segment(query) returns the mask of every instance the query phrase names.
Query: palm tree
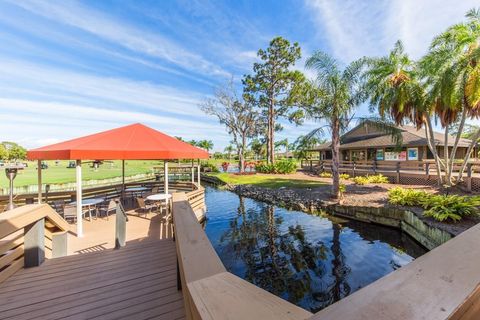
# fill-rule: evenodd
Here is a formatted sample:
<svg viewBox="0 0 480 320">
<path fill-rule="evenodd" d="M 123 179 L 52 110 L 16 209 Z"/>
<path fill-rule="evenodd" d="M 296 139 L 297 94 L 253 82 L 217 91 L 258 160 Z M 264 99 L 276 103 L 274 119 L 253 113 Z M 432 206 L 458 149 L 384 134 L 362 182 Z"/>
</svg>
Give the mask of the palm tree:
<svg viewBox="0 0 480 320">
<path fill-rule="evenodd" d="M 340 182 L 339 173 L 339 166 L 340 156 L 339 152 L 340 140 L 340 134 L 347 128 L 350 121 L 352 111 L 363 101 L 364 95 L 361 87 L 360 74 L 363 64 L 362 60 L 355 61 L 342 70 L 337 61 L 325 53 L 321 52 L 316 52 L 313 56 L 308 59 L 306 63 L 306 68 L 316 71 L 316 80 L 310 83 L 310 87 L 306 94 L 305 103 L 306 116 L 318 121 L 326 121 L 331 134 L 332 146 L 332 172 L 333 180 L 331 193 L 333 198 L 338 198 Z M 309 133 L 310 137 L 323 130 L 323 126 Z"/>
<path fill-rule="evenodd" d="M 450 156 L 446 146 L 444 152 L 446 175 L 446 183 L 451 185 L 453 166 L 461 134 L 465 126 L 466 120 L 480 117 L 480 13 L 480 9 L 472 9 L 466 13 L 467 21 L 453 25 L 433 40 L 429 52 L 421 61 L 421 65 L 428 89 L 428 100 L 435 110 L 436 114 L 445 130 L 445 140 L 448 136 L 449 126 L 458 123 L 458 132 Z M 464 165 L 469 161 L 469 153 L 464 160 Z M 480 136 L 480 129 L 474 136 Z M 462 178 L 460 173 L 458 181 Z"/>
<path fill-rule="evenodd" d="M 418 64 L 414 61 L 405 53 L 403 45 L 401 41 L 397 41 L 392 50 L 387 56 L 376 58 L 368 58 L 364 60 L 367 68 L 362 77 L 365 81 L 364 85 L 365 93 L 367 94 L 371 108 L 378 108 L 378 112 L 381 120 L 391 121 L 396 125 L 401 125 L 408 121 L 412 122 L 419 130 L 425 125 L 426 134 L 429 148 L 433 154 L 436 164 L 439 185 L 442 185 L 441 176 L 441 162 L 438 156 L 434 140 L 433 129 L 430 116 L 431 109 L 425 99 L 425 89 L 419 78 Z"/>
<path fill-rule="evenodd" d="M 228 159 L 231 160 L 231 155 L 235 150 L 234 146 L 230 144 L 226 146 L 224 150 L 228 155 Z"/>
<path fill-rule="evenodd" d="M 204 149 L 208 152 L 213 148 L 213 142 L 210 140 L 202 140 L 198 142 L 197 146 Z"/>
</svg>

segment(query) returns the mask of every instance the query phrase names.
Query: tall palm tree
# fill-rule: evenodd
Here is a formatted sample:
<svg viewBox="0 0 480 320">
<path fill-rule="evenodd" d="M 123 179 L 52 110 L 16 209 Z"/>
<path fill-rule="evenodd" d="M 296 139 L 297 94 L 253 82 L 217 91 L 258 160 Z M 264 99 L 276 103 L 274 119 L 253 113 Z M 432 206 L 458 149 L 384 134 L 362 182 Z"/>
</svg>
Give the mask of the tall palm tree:
<svg viewBox="0 0 480 320">
<path fill-rule="evenodd" d="M 436 114 L 445 130 L 445 140 L 448 136 L 449 126 L 458 123 L 458 130 L 450 156 L 446 147 L 444 153 L 447 184 L 451 184 L 453 167 L 459 142 L 467 119 L 478 119 L 480 115 L 480 9 L 472 9 L 466 13 L 467 21 L 453 25 L 433 40 L 428 54 L 421 60 L 421 64 L 428 89 L 428 101 L 434 107 Z M 465 165 L 469 160 L 469 153 L 464 160 Z"/>
<path fill-rule="evenodd" d="M 364 88 L 369 100 L 371 108 L 377 108 L 381 119 L 393 121 L 397 125 L 401 125 L 408 121 L 412 122 L 419 130 L 424 126 L 429 148 L 435 159 L 439 185 L 442 185 L 441 176 L 441 172 L 442 164 L 438 156 L 434 140 L 433 128 L 430 115 L 431 109 L 425 99 L 425 90 L 423 85 L 420 80 L 420 75 L 417 63 L 409 58 L 405 51 L 401 41 L 397 41 L 388 55 L 382 57 L 365 59 L 365 63 L 367 68 L 363 75 L 365 82 Z"/>
<path fill-rule="evenodd" d="M 364 97 L 360 79 L 360 75 L 363 64 L 362 60 L 354 61 L 343 70 L 335 59 L 323 52 L 317 52 L 306 61 L 306 68 L 316 71 L 316 79 L 310 83 L 310 90 L 306 93 L 305 109 L 307 117 L 311 118 L 318 121 L 327 121 L 326 125 L 311 132 L 309 135 L 312 136 L 327 127 L 331 133 L 332 147 L 332 173 L 333 179 L 331 195 L 335 199 L 339 197 L 339 188 L 340 184 L 339 169 L 340 153 L 339 155 L 340 137 L 341 133 L 348 127 L 348 124 L 351 119 L 353 110 L 363 101 Z"/>
<path fill-rule="evenodd" d="M 234 146 L 230 144 L 228 145 L 224 148 L 224 150 L 228 155 L 228 159 L 231 160 L 231 155 L 235 150 Z"/>
</svg>

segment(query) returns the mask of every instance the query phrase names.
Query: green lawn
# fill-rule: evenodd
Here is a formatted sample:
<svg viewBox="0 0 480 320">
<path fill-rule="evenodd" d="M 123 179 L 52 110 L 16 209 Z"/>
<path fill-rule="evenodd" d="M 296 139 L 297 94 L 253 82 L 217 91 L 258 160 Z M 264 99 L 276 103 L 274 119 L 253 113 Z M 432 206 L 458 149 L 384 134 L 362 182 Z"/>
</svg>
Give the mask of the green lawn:
<svg viewBox="0 0 480 320">
<path fill-rule="evenodd" d="M 308 188 L 317 187 L 325 184 L 317 181 L 309 180 L 293 179 L 285 177 L 281 175 L 266 175 L 262 174 L 248 175 L 238 175 L 226 173 L 212 173 L 209 174 L 217 177 L 226 183 L 238 185 L 243 184 L 247 184 L 261 187 L 272 188 L 290 187 L 293 188 Z"/>
<path fill-rule="evenodd" d="M 58 165 L 53 161 L 47 161 L 49 168 L 42 170 L 42 183 L 47 184 L 75 182 L 75 168 L 67 168 L 68 161 L 59 161 Z M 104 162 L 97 171 L 91 168 L 91 163 L 86 163 L 82 165 L 82 172 L 83 180 L 94 180 L 111 178 L 121 176 L 121 161 Z M 152 166 L 163 166 L 162 161 L 125 161 L 125 175 L 128 176 L 139 174 L 152 172 Z M 37 161 L 28 163 L 28 168 L 20 170 L 13 184 L 17 187 L 28 185 L 33 185 L 37 184 Z M 8 187 L 8 180 L 3 169 L 0 173 L 0 188 Z"/>
</svg>

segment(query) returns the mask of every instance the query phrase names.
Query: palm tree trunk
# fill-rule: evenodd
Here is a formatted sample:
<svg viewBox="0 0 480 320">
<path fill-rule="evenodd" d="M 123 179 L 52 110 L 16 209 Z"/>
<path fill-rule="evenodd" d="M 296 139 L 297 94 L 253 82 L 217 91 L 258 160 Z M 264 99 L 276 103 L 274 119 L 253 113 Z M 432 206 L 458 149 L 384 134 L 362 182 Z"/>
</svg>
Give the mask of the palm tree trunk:
<svg viewBox="0 0 480 320">
<path fill-rule="evenodd" d="M 465 156 L 456 181 L 457 184 L 461 182 L 462 180 L 463 174 L 468 162 L 470 159 L 470 155 L 478 139 L 480 139 L 480 129 L 478 129 L 474 136 L 473 135 L 472 141 L 469 146 L 467 150 L 467 152 Z"/>
<path fill-rule="evenodd" d="M 425 123 L 426 126 L 425 131 L 426 129 L 426 134 L 428 145 L 434 157 L 435 162 L 436 166 L 437 176 L 437 183 L 440 188 L 442 185 L 441 164 L 436 148 L 434 140 L 434 137 L 432 125 L 430 117 L 427 115 Z"/>
<path fill-rule="evenodd" d="M 339 163 L 340 159 L 339 150 L 340 143 L 339 139 L 340 131 L 340 120 L 335 114 L 332 118 L 332 179 L 332 198 L 337 199 L 339 198 L 339 188 L 340 184 L 339 171 Z"/>
<path fill-rule="evenodd" d="M 449 161 L 448 142 L 449 129 L 448 124 L 445 128 L 444 135 L 444 151 L 445 171 L 445 183 L 449 186 L 451 186 L 450 172 L 449 169 L 450 168 Z"/>
<path fill-rule="evenodd" d="M 461 134 L 463 131 L 467 115 L 467 108 L 464 106 L 458 130 L 452 150 L 450 163 L 448 167 L 448 175 L 449 173 L 448 179 L 451 180 L 452 178 L 453 168 L 457 150 L 458 146 L 461 136 Z"/>
</svg>

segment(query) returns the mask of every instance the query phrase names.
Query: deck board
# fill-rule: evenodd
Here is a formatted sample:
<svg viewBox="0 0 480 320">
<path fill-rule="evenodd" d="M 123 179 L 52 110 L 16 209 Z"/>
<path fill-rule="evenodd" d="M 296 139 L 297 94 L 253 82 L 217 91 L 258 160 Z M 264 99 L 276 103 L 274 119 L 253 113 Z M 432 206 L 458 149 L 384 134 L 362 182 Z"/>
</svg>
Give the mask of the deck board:
<svg viewBox="0 0 480 320">
<path fill-rule="evenodd" d="M 85 223 L 87 231 L 84 238 L 69 237 L 69 256 L 48 260 L 39 267 L 21 270 L 0 285 L 0 319 L 75 319 L 184 319 L 185 313 L 182 294 L 177 289 L 177 273 L 175 244 L 171 237 L 171 226 L 155 216 L 149 215 L 146 219 L 132 216 L 127 224 L 127 245 L 119 250 L 112 249 L 114 244 L 113 234 L 115 217 Z M 101 247 L 101 250 L 87 250 L 91 247 Z"/>
</svg>

